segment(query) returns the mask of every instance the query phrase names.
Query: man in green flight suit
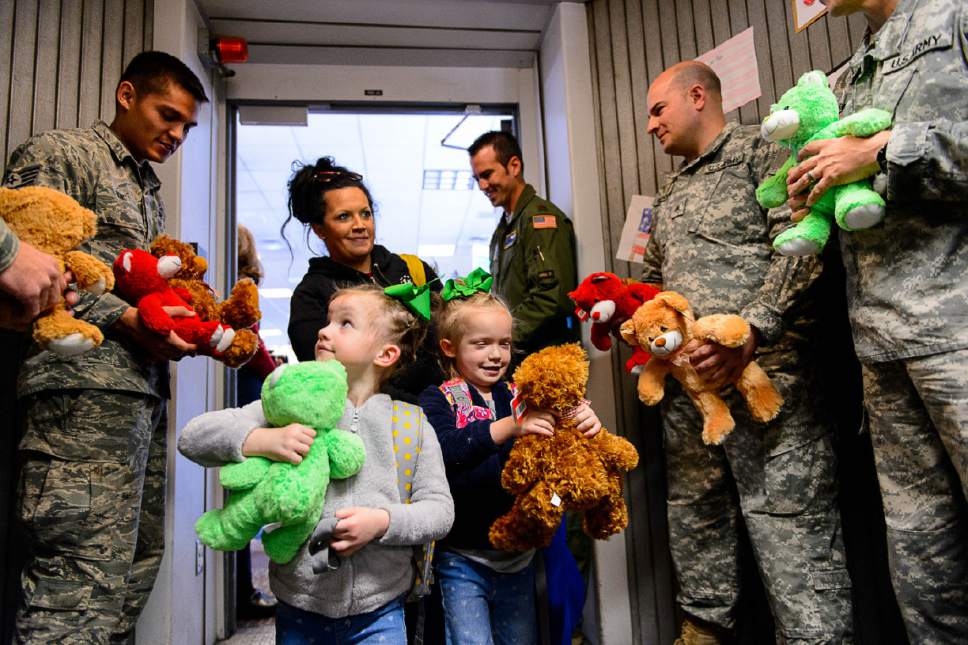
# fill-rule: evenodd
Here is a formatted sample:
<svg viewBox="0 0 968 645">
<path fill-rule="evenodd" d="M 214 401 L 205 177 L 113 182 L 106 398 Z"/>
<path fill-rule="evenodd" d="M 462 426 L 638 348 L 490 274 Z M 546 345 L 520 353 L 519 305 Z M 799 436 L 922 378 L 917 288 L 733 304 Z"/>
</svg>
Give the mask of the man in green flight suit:
<svg viewBox="0 0 968 645">
<path fill-rule="evenodd" d="M 579 340 L 580 333 L 568 293 L 577 287 L 574 227 L 566 215 L 551 202 L 537 196 L 533 187 L 524 181 L 522 154 L 518 143 L 511 134 L 492 130 L 478 137 L 468 149 L 474 178 L 493 205 L 503 208 L 504 213 L 490 241 L 490 271 L 494 278 L 494 291 L 509 303 L 515 322 L 513 342 L 521 357 L 548 346 Z"/>
</svg>

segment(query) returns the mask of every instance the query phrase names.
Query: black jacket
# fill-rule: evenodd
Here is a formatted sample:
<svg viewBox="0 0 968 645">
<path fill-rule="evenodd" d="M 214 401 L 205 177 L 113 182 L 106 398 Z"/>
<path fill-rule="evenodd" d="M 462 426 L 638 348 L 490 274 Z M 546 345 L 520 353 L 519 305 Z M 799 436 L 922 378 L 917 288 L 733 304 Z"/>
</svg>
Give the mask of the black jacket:
<svg viewBox="0 0 968 645">
<path fill-rule="evenodd" d="M 513 442 L 513 438 L 501 445 L 495 444 L 490 434 L 491 421 L 484 420 L 471 422 L 462 428 L 456 428 L 456 413 L 438 386 L 430 386 L 420 396 L 419 403 L 435 431 L 439 442 L 449 484 L 454 501 L 455 517 L 452 529 L 442 542 L 443 546 L 470 549 L 495 549 L 488 539 L 488 532 L 492 523 L 511 509 L 514 498 L 501 487 L 501 473 L 509 457 Z M 511 394 L 506 382 L 500 381 L 492 390 L 496 411 L 496 418 L 500 419 L 511 415 Z M 487 407 L 484 399 L 472 385 L 468 384 L 473 405 Z"/>
<path fill-rule="evenodd" d="M 383 287 L 412 281 L 408 268 L 404 260 L 381 245 L 375 245 L 371 254 L 372 275 L 368 275 L 326 257 L 310 258 L 308 271 L 294 291 L 290 304 L 290 317 L 288 333 L 294 352 L 300 361 L 314 360 L 318 331 L 327 324 L 328 304 L 334 293 L 340 288 L 368 283 L 375 283 Z M 416 404 L 417 395 L 428 385 L 442 381 L 442 375 L 436 362 L 433 336 L 429 334 L 423 350 L 419 352 L 416 363 L 397 371 L 383 390 L 395 398 Z M 442 288 L 434 270 L 424 261 L 426 278 L 432 290 L 438 291 Z"/>
</svg>

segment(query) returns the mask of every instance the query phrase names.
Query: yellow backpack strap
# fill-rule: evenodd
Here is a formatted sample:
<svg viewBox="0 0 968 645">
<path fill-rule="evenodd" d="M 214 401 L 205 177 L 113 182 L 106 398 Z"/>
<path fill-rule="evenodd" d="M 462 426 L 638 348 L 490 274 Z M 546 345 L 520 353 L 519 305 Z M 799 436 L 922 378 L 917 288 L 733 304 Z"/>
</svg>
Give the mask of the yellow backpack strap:
<svg viewBox="0 0 968 645">
<path fill-rule="evenodd" d="M 398 484 L 401 500 L 407 504 L 411 503 L 412 485 L 415 477 L 416 461 L 421 451 L 424 426 L 424 416 L 421 408 L 411 404 L 394 400 L 391 424 L 397 473 Z M 428 595 L 434 578 L 432 567 L 435 544 L 432 540 L 429 544 L 415 546 L 415 562 L 417 573 L 411 592 L 412 598 Z"/>
<path fill-rule="evenodd" d="M 414 285 L 418 287 L 424 285 L 427 281 L 425 269 L 423 262 L 418 256 L 410 254 L 398 254 L 405 262 Z"/>
</svg>

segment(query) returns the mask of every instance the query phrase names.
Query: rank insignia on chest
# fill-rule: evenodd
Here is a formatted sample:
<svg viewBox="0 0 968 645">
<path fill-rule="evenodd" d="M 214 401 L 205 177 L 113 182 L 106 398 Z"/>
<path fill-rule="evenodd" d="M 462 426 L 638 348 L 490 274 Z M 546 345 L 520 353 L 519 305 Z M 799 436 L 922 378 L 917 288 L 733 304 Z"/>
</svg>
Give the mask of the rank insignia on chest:
<svg viewBox="0 0 968 645">
<path fill-rule="evenodd" d="M 534 229 L 552 229 L 557 228 L 557 223 L 556 216 L 552 215 L 536 215 L 532 217 L 532 225 Z"/>
<path fill-rule="evenodd" d="M 516 231 L 512 231 L 506 235 L 504 239 L 503 248 L 506 249 L 510 248 L 515 243 L 516 239 Z"/>
</svg>

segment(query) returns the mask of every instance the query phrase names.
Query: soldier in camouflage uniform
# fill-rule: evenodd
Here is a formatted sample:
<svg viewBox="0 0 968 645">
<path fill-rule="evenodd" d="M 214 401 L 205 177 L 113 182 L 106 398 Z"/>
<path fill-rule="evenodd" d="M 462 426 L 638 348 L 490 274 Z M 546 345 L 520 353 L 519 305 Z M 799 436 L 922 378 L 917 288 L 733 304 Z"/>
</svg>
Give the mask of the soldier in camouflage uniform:
<svg viewBox="0 0 968 645">
<path fill-rule="evenodd" d="M 102 643 L 127 641 L 151 590 L 163 554 L 166 442 L 167 359 L 178 359 L 195 349 L 174 335 L 158 336 L 139 325 L 137 310 L 111 293 L 96 297 L 85 293 L 75 307 L 75 315 L 101 328 L 106 338 L 100 347 L 74 358 L 62 358 L 33 346 L 20 370 L 17 385 L 26 421 L 20 448 L 23 463 L 18 490 L 18 511 L 33 551 L 22 573 L 23 600 L 16 621 L 16 639 L 23 643 Z M 164 209 L 159 196 L 160 182 L 148 162 L 162 163 L 177 149 L 196 120 L 199 102 L 207 100 L 198 78 L 177 59 L 161 52 L 145 52 L 132 59 L 116 89 L 117 113 L 110 127 L 101 121 L 86 129 L 49 131 L 32 138 L 13 151 L 2 182 L 10 188 L 41 184 L 64 192 L 98 214 L 98 234 L 80 248 L 110 265 L 123 248 L 145 248 L 164 228 Z"/>
<path fill-rule="evenodd" d="M 577 287 L 575 239 L 572 223 L 566 215 L 551 202 L 536 195 L 534 188 L 523 180 L 523 162 L 517 141 L 509 133 L 489 132 L 480 136 L 468 149 L 475 179 L 492 204 L 504 208 L 504 214 L 490 241 L 490 271 L 494 278 L 493 290 L 508 302 L 515 320 L 513 342 L 516 353 L 523 356 L 548 346 L 579 340 L 581 334 L 573 314 L 574 306 L 566 294 Z"/>
<path fill-rule="evenodd" d="M 885 514 L 893 585 L 911 643 L 968 643 L 968 279 L 968 5 L 962 0 L 882 0 L 863 3 L 827 0 L 833 16 L 864 10 L 870 29 L 839 80 L 837 89 L 845 115 L 872 106 L 893 113 L 893 129 L 866 139 L 838 139 L 806 145 L 788 180 L 796 218 L 806 198 L 811 205 L 828 187 L 875 173 L 886 192 L 887 216 L 878 227 L 840 235 L 847 280 L 848 305 L 856 352 L 863 366 L 865 400 Z"/>
<path fill-rule="evenodd" d="M 67 287 L 70 273 L 62 273 L 55 259 L 26 243 L 21 243 L 15 233 L 0 218 L 0 292 L 10 297 L 0 296 L 0 329 L 22 330 L 28 328 L 32 320 L 40 313 L 60 301 Z M 69 306 L 77 303 L 77 297 L 73 292 L 67 292 Z"/>
<path fill-rule="evenodd" d="M 756 203 L 754 190 L 775 166 L 775 150 L 760 137 L 759 128 L 725 123 L 718 77 L 704 64 L 690 61 L 669 68 L 649 86 L 649 132 L 658 138 L 666 152 L 686 159 L 661 189 L 654 204 L 654 225 L 645 257 L 642 280 L 685 295 L 697 316 L 716 313 L 739 314 L 755 330 L 746 346 L 735 350 L 692 341 L 690 360 L 700 373 L 738 375 L 753 356 L 766 371 L 786 400 L 777 420 L 765 425 L 755 423 L 732 387 L 725 393 L 737 426 L 721 446 L 705 446 L 701 440 L 702 421 L 691 402 L 671 379 L 662 408 L 667 468 L 670 544 L 680 589 L 677 599 L 687 616 L 679 643 L 717 643 L 734 625 L 739 586 L 738 526 L 742 515 L 776 623 L 779 641 L 794 643 L 842 643 L 850 640 L 852 629 L 850 585 L 841 533 L 831 427 L 821 413 L 815 374 L 807 342 L 816 326 L 808 291 L 822 269 L 817 259 L 784 258 L 773 252 L 770 241 L 789 223 L 787 211 L 767 212 Z"/>
</svg>

